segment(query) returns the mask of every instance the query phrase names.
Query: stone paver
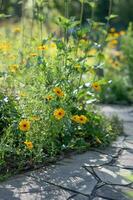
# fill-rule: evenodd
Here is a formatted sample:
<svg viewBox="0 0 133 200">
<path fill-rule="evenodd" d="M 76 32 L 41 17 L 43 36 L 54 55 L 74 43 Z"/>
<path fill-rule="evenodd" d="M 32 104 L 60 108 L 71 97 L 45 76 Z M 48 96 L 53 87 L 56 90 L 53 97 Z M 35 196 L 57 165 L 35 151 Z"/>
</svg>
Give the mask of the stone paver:
<svg viewBox="0 0 133 200">
<path fill-rule="evenodd" d="M 133 171 L 132 170 L 128 170 L 114 166 L 110 166 L 106 165 L 102 167 L 93 167 L 93 169 L 95 173 L 99 178 L 101 181 L 107 184 L 124 185 L 122 186 L 127 185 L 133 181 L 131 181 L 126 179 L 125 177 L 128 176 L 128 177 L 132 175 L 133 175 Z M 92 169 L 89 167 L 87 167 L 88 171 L 92 172 Z"/>
<path fill-rule="evenodd" d="M 6 184 L 4 183 L 0 185 L 0 200 L 43 200 L 41 199 L 48 200 L 65 200 L 71 196 L 73 195 L 73 193 L 69 191 L 64 190 L 55 186 L 45 183 L 46 182 L 40 183 L 38 182 L 34 179 L 30 177 L 25 176 L 21 176 L 19 177 L 6 182 Z"/>
<path fill-rule="evenodd" d="M 71 190 L 85 194 L 91 194 L 92 191 L 97 182 L 95 178 L 81 166 L 78 166 L 77 163 L 73 162 L 69 163 L 64 163 L 64 165 L 58 165 L 51 167 L 45 171 L 45 170 L 40 171 L 31 173 L 30 176 L 34 177 L 38 182 L 42 183 L 45 181 L 46 181 L 53 184 L 64 187 L 65 188 L 70 188 Z"/>
<path fill-rule="evenodd" d="M 88 152 L 82 154 L 74 155 L 70 157 L 58 162 L 54 165 L 47 167 L 15 177 L 11 179 L 0 184 L 0 200 L 67 200 L 129 200 L 133 199 L 133 107 L 107 106 L 103 106 L 102 110 L 107 116 L 111 116 L 114 114 L 119 116 L 119 118 L 123 120 L 124 130 L 124 135 L 118 137 L 116 141 L 109 147 L 105 149 L 92 149 Z"/>
<path fill-rule="evenodd" d="M 129 150 L 123 150 L 122 154 L 120 155 L 115 164 L 118 165 L 120 165 L 133 169 L 133 150 L 131 149 L 127 149 Z"/>
<path fill-rule="evenodd" d="M 107 186 L 103 186 L 103 187 L 99 189 L 96 191 L 96 195 L 101 197 L 109 199 L 110 196 L 110 199 L 117 200 L 132 200 L 133 198 L 130 196 L 132 192 L 133 195 L 133 190 L 131 189 L 129 189 L 125 187 L 117 187 Z"/>
</svg>

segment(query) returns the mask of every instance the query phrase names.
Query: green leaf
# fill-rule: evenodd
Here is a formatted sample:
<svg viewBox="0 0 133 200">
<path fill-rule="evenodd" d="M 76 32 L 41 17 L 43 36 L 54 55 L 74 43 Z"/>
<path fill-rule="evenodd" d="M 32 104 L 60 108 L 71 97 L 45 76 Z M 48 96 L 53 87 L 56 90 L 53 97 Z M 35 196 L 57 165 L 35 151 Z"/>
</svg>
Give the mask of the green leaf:
<svg viewBox="0 0 133 200">
<path fill-rule="evenodd" d="M 11 15 L 7 15 L 3 13 L 0 14 L 0 20 L 2 18 L 6 18 L 11 17 Z"/>
<path fill-rule="evenodd" d="M 111 15 L 104 18 L 107 20 L 109 20 L 114 19 L 118 17 L 118 15 L 112 14 Z"/>
</svg>

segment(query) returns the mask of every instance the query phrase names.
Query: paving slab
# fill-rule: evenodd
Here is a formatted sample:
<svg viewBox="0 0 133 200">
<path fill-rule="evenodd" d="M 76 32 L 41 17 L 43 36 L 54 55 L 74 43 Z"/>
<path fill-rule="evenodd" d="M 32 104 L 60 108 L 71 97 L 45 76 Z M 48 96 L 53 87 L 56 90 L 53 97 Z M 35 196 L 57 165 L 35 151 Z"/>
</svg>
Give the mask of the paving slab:
<svg viewBox="0 0 133 200">
<path fill-rule="evenodd" d="M 101 111 L 105 114 L 110 117 L 110 116 L 117 115 L 119 118 L 120 119 L 126 122 L 133 122 L 133 106 L 115 106 L 117 105 L 112 106 L 108 105 L 103 105 L 105 106 L 100 106 Z"/>
<path fill-rule="evenodd" d="M 115 141 L 110 145 L 113 147 L 120 148 L 124 148 L 124 144 L 125 136 L 121 136 L 117 137 L 116 141 Z"/>
<path fill-rule="evenodd" d="M 133 133 L 133 122 L 126 122 L 124 121 L 123 125 L 125 134 L 127 135 L 131 135 L 132 137 Z"/>
<path fill-rule="evenodd" d="M 120 155 L 115 164 L 115 165 L 119 165 L 124 166 L 124 167 L 133 169 L 133 149 L 129 149 L 127 150 L 123 150 L 122 154 Z"/>
<path fill-rule="evenodd" d="M 114 187 L 106 185 L 102 187 L 96 191 L 96 196 L 99 196 L 103 198 L 115 200 L 132 200 L 133 198 L 133 190 L 125 187 Z M 93 200 L 100 200 L 97 198 L 95 199 Z"/>
<path fill-rule="evenodd" d="M 0 200 L 44 200 L 67 200 L 71 195 L 72 197 L 73 193 L 69 191 L 64 190 L 55 186 L 48 184 L 44 182 L 42 183 L 41 181 L 41 184 L 34 179 L 30 177 L 25 176 L 21 176 L 8 181 L 7 182 L 0 185 Z"/>
<path fill-rule="evenodd" d="M 121 149 L 122 148 L 116 147 L 108 147 L 104 148 L 94 149 L 94 151 L 101 152 L 99 153 L 104 154 L 112 157 L 116 157 Z"/>
<path fill-rule="evenodd" d="M 83 166 L 98 166 L 108 163 L 112 160 L 112 157 L 111 156 L 104 153 L 98 152 L 94 150 L 91 150 L 85 153 L 74 155 L 66 159 L 62 159 L 64 160 L 56 163 L 60 165 L 65 165 L 69 164 L 71 165 L 75 165 L 76 162 L 76 165 L 80 167 Z"/>
<path fill-rule="evenodd" d="M 97 182 L 95 178 L 88 172 L 83 168 L 82 167 L 77 165 L 77 163 L 70 162 L 68 163 L 64 162 L 54 166 L 49 167 L 51 168 L 39 170 L 30 174 L 30 176 L 34 177 L 35 179 L 41 183 L 42 183 L 45 181 L 46 181 L 53 184 L 64 187 L 64 188 L 68 188 L 74 191 L 90 195 Z"/>
<path fill-rule="evenodd" d="M 93 172 L 91 167 L 87 167 L 88 171 L 89 171 L 95 175 L 96 174 L 100 179 L 103 182 L 107 184 L 122 185 L 122 186 L 127 185 L 133 182 L 131 181 L 133 180 L 129 180 L 128 177 L 133 176 L 133 171 L 131 170 L 129 170 L 117 167 L 118 166 L 114 166 L 104 165 L 106 166 L 95 167 L 95 168 L 93 167 L 94 172 L 95 172 L 95 174 L 93 173 Z"/>
</svg>

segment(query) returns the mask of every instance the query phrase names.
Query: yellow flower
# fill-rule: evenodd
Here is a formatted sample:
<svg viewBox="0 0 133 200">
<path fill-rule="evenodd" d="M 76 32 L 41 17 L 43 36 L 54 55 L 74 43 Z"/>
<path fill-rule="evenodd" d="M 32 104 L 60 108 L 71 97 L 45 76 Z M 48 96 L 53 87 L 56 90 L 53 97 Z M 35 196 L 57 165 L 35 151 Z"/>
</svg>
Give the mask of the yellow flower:
<svg viewBox="0 0 133 200">
<path fill-rule="evenodd" d="M 54 112 L 54 114 L 55 118 L 59 120 L 63 118 L 65 114 L 65 113 L 64 109 L 60 108 L 58 110 L 57 108 Z"/>
<path fill-rule="evenodd" d="M 120 34 L 121 36 L 126 34 L 126 32 L 124 31 L 120 31 Z"/>
<path fill-rule="evenodd" d="M 43 45 L 40 46 L 36 49 L 41 50 L 47 50 L 49 48 L 47 46 Z"/>
<path fill-rule="evenodd" d="M 20 92 L 19 95 L 21 97 L 26 97 L 28 95 L 24 92 Z"/>
<path fill-rule="evenodd" d="M 56 46 L 57 48 L 56 43 L 51 43 L 50 46 L 52 48 L 56 48 Z"/>
<path fill-rule="evenodd" d="M 46 98 L 47 102 L 48 101 L 52 100 L 53 97 L 50 95 L 49 94 Z"/>
<path fill-rule="evenodd" d="M 113 26 L 110 30 L 111 33 L 114 33 L 116 30 Z"/>
<path fill-rule="evenodd" d="M 18 27 L 14 28 L 13 32 L 16 33 L 20 33 L 21 31 L 22 30 Z"/>
<path fill-rule="evenodd" d="M 73 115 L 71 119 L 75 122 L 77 122 L 78 124 L 79 120 L 79 116 L 77 115 Z"/>
<path fill-rule="evenodd" d="M 80 64 L 76 64 L 74 67 L 78 70 L 81 69 L 81 65 Z"/>
<path fill-rule="evenodd" d="M 30 128 L 30 121 L 26 119 L 24 119 L 20 121 L 19 124 L 19 129 L 22 131 L 28 131 Z"/>
<path fill-rule="evenodd" d="M 53 90 L 56 95 L 60 97 L 64 96 L 64 94 L 60 87 L 55 87 Z"/>
<path fill-rule="evenodd" d="M 86 116 L 82 115 L 81 114 L 78 118 L 78 122 L 82 124 L 85 124 L 88 120 L 88 118 Z"/>
<path fill-rule="evenodd" d="M 115 33 L 114 32 L 113 37 L 118 38 L 119 37 L 119 33 Z"/>
<path fill-rule="evenodd" d="M 32 53 L 31 52 L 30 57 L 36 57 L 37 55 L 37 53 Z"/>
<path fill-rule="evenodd" d="M 92 84 L 93 89 L 97 91 L 97 92 L 101 90 L 101 85 L 100 87 L 99 83 L 96 82 Z"/>
<path fill-rule="evenodd" d="M 94 48 L 92 49 L 88 52 L 90 54 L 88 55 L 94 56 L 95 56 L 95 55 L 97 52 L 98 51 Z"/>
<path fill-rule="evenodd" d="M 24 143 L 27 147 L 30 151 L 33 147 L 33 145 L 31 141 L 25 141 Z"/>
<path fill-rule="evenodd" d="M 77 115 L 73 115 L 71 119 L 75 122 L 82 124 L 85 124 L 88 120 L 88 118 L 84 115 L 79 115 L 81 116 Z"/>
<path fill-rule="evenodd" d="M 118 43 L 118 41 L 114 39 L 114 41 L 113 39 L 110 43 L 113 45 L 117 45 Z"/>
<path fill-rule="evenodd" d="M 18 69 L 19 66 L 16 64 L 14 64 L 9 67 L 9 68 L 12 73 L 15 73 Z"/>
</svg>

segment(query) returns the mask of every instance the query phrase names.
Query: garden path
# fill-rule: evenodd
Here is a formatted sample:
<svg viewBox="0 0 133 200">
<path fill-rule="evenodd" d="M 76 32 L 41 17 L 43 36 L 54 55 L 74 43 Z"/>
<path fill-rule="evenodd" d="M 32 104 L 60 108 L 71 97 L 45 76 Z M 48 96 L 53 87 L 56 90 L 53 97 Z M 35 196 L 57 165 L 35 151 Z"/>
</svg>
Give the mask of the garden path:
<svg viewBox="0 0 133 200">
<path fill-rule="evenodd" d="M 105 149 L 92 149 L 85 153 L 78 155 L 74 155 L 69 158 L 66 158 L 61 161 L 59 161 L 54 165 L 30 172 L 11 178 L 11 179 L 0 184 L 0 200 L 66 200 L 129 200 L 133 199 L 133 107 L 103 106 L 102 111 L 109 116 L 113 114 L 117 114 L 123 120 L 124 128 L 124 135 L 118 137 L 116 141 L 109 147 Z"/>
</svg>

